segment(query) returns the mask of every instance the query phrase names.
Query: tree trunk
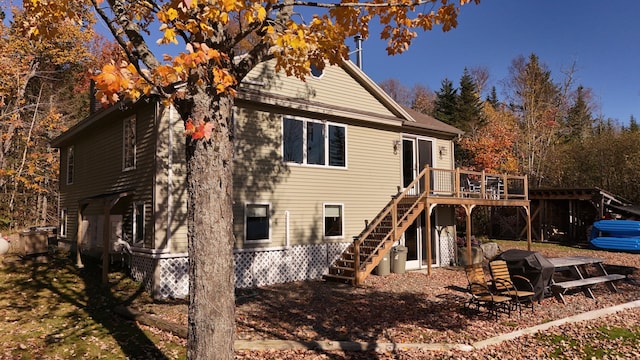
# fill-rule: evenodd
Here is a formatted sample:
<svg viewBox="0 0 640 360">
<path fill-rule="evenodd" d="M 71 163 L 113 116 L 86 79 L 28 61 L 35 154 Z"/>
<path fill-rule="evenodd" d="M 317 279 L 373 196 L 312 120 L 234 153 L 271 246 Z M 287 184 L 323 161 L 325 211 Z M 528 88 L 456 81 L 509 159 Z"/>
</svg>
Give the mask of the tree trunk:
<svg viewBox="0 0 640 360">
<path fill-rule="evenodd" d="M 195 95 L 190 114 L 191 119 L 205 119 L 214 123 L 214 129 L 210 140 L 192 140 L 187 136 L 188 217 L 189 287 L 188 338 L 187 359 L 233 359 L 234 355 L 233 349 L 235 326 L 234 270 L 233 247 L 234 243 L 232 210 L 233 194 L 232 170 L 233 150 L 231 120 L 232 98 L 228 96 L 212 96 L 201 90 Z"/>
</svg>

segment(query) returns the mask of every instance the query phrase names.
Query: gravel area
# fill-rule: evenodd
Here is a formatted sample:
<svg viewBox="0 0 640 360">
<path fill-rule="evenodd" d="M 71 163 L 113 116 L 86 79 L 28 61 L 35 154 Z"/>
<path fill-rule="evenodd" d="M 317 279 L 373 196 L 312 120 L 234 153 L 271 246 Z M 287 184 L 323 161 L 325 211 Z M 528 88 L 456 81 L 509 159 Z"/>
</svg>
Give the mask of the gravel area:
<svg viewBox="0 0 640 360">
<path fill-rule="evenodd" d="M 237 340 L 275 339 L 303 341 L 325 340 L 393 343 L 442 343 L 469 344 L 502 334 L 582 313 L 640 299 L 640 288 L 637 284 L 640 255 L 636 254 L 606 252 L 544 244 L 535 244 L 533 249 L 548 257 L 579 255 L 602 257 L 611 272 L 625 273 L 629 279 L 617 282 L 619 293 L 612 293 L 603 283 L 593 287 L 594 299 L 588 298 L 581 291 L 566 296 L 566 306 L 552 297 L 535 304 L 535 312 L 524 308 L 521 315 L 516 312 L 498 319 L 488 318 L 481 313 L 464 312 L 463 304 L 468 298 L 466 291 L 467 281 L 462 268 L 434 268 L 431 275 L 421 272 L 410 272 L 385 276 L 369 276 L 361 287 L 318 281 L 306 281 L 238 291 L 236 312 Z M 590 347 L 575 340 L 588 329 L 598 329 L 602 326 L 640 327 L 640 310 L 628 310 L 601 319 L 553 328 L 544 332 L 544 336 L 557 337 L 561 351 L 557 354 L 548 346 L 550 339 L 534 335 L 525 336 L 486 349 L 469 352 L 453 351 L 439 352 L 415 350 L 390 353 L 360 352 L 322 352 L 307 350 L 236 351 L 236 359 L 323 359 L 407 359 L 424 358 L 479 359 L 502 358 L 508 354 L 512 358 L 564 358 L 580 358 Z M 186 324 L 186 304 L 169 305 L 143 305 L 144 310 L 154 313 L 182 324 Z M 636 358 L 635 345 L 615 344 L 617 348 L 624 350 L 620 358 Z M 501 249 L 526 248 L 525 242 L 498 242 Z M 579 349 L 577 354 L 571 352 L 573 348 Z"/>
</svg>

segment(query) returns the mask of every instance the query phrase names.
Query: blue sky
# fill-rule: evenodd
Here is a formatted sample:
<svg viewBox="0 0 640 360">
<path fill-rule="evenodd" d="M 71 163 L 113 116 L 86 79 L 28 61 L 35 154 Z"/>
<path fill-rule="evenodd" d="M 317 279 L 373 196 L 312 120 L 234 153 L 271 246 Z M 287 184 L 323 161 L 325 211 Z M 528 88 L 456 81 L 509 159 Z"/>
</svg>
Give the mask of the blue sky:
<svg viewBox="0 0 640 360">
<path fill-rule="evenodd" d="M 502 99 L 500 82 L 508 76 L 508 69 L 513 59 L 520 55 L 528 56 L 534 52 L 546 64 L 557 82 L 563 78 L 562 70 L 576 63 L 575 82 L 593 90 L 597 107 L 595 114 L 627 123 L 631 115 L 640 119 L 640 0 L 482 0 L 479 5 L 463 5 L 458 27 L 446 33 L 438 29 L 420 33 L 407 52 L 394 56 L 388 56 L 385 49 L 386 44 L 372 31 L 370 38 L 363 42 L 363 69 L 376 83 L 393 77 L 406 85 L 422 84 L 435 91 L 439 90 L 443 78 L 450 78 L 456 87 L 465 67 L 483 66 L 488 68 L 491 76 L 487 88 L 495 85 Z"/>
</svg>

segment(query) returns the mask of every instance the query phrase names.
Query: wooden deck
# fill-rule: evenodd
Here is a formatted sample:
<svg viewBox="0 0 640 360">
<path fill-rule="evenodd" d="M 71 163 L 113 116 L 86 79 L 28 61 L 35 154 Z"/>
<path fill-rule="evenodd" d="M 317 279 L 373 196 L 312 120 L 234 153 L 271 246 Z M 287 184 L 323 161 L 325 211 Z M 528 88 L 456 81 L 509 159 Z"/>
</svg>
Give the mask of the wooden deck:
<svg viewBox="0 0 640 360">
<path fill-rule="evenodd" d="M 330 268 L 325 278 L 351 282 L 356 285 L 361 283 L 379 263 L 390 250 L 392 246 L 423 211 L 427 212 L 425 228 L 431 230 L 431 212 L 438 205 L 450 205 L 464 207 L 466 214 L 466 230 L 467 256 L 470 263 L 472 257 L 471 240 L 471 211 L 477 206 L 512 206 L 523 207 L 527 215 L 528 240 L 529 250 L 531 243 L 531 232 L 527 177 L 479 172 L 457 169 L 451 170 L 425 167 L 413 181 L 403 189 L 399 188 L 398 192 L 371 222 L 367 222 L 365 228 L 343 254 Z M 426 231 L 427 258 L 431 258 L 431 231 Z M 431 265 L 428 261 L 427 273 L 431 274 Z"/>
</svg>

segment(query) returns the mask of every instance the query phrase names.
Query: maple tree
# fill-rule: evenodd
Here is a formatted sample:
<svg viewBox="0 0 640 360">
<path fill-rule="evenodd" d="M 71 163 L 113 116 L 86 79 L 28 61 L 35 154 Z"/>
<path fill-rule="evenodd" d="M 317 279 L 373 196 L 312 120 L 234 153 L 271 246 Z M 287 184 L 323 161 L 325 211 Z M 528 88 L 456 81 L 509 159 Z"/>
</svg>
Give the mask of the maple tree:
<svg viewBox="0 0 640 360">
<path fill-rule="evenodd" d="M 91 8 L 102 19 L 126 55 L 125 60 L 114 60 L 105 65 L 95 77 L 99 99 L 106 105 L 125 98 L 134 99 L 153 93 L 163 97 L 167 104 L 172 103 L 183 119 L 188 140 L 186 154 L 187 169 L 189 277 L 190 287 L 188 357 L 207 359 L 233 357 L 234 318 L 232 202 L 233 153 L 231 111 L 238 82 L 259 63 L 274 58 L 276 70 L 304 80 L 313 65 L 322 70 L 326 64 L 338 64 L 348 57 L 349 50 L 344 40 L 357 35 L 368 38 L 370 21 L 377 18 L 381 26 L 380 37 L 388 41 L 387 52 L 392 55 L 405 51 L 417 35 L 416 29 L 429 30 L 438 25 L 445 31 L 456 26 L 460 6 L 476 0 L 413 0 L 333 2 L 324 3 L 288 0 L 173 0 L 167 1 L 85 0 L 65 1 L 31 0 L 22 2 L 28 16 L 23 23 L 25 31 L 33 38 L 54 38 L 60 34 L 60 28 L 51 24 L 82 23 Z M 158 45 L 181 45 L 178 55 L 159 55 L 149 43 L 148 30 L 157 27 L 161 33 Z M 294 21 L 295 8 L 316 7 L 320 12 L 306 21 Z"/>
<path fill-rule="evenodd" d="M 473 168 L 478 171 L 483 170 L 494 173 L 509 173 L 514 174 L 518 169 L 517 157 L 515 156 L 514 147 L 517 140 L 517 119 L 514 113 L 510 110 L 502 106 L 497 109 L 487 102 L 483 106 L 483 112 L 484 122 L 476 131 L 461 139 L 460 144 L 462 148 L 471 154 L 473 162 Z"/>
</svg>

